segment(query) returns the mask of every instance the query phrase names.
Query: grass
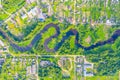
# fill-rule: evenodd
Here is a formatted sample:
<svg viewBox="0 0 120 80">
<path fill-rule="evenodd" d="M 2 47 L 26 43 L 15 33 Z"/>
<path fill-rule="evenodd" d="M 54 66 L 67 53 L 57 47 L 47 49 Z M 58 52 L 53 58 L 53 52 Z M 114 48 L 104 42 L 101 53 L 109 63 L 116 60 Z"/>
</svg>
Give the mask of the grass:
<svg viewBox="0 0 120 80">
<path fill-rule="evenodd" d="M 15 11 L 25 4 L 25 1 L 23 0 L 3 0 L 2 5 L 3 5 L 3 9 L 8 12 L 11 13 L 15 12 Z"/>
<path fill-rule="evenodd" d="M 48 38 L 56 33 L 56 32 L 55 28 L 52 27 L 50 28 L 44 33 L 43 32 L 42 38 L 42 42 L 43 42 Z"/>
<path fill-rule="evenodd" d="M 17 17 L 16 15 L 16 20 L 19 26 L 22 27 L 24 25 L 24 21 L 20 18 L 20 15 L 18 15 Z"/>
<path fill-rule="evenodd" d="M 119 76 L 95 76 L 91 77 L 86 77 L 85 80 L 119 80 L 118 77 Z"/>
<path fill-rule="evenodd" d="M 53 39 L 48 43 L 48 47 L 52 49 L 54 48 L 57 42 L 57 39 L 55 38 Z"/>
<path fill-rule="evenodd" d="M 14 13 L 16 11 L 23 6 L 24 6 L 25 2 L 24 0 L 4 0 L 2 1 L 3 9 L 4 10 L 0 9 L 0 20 L 3 20 L 9 17 L 9 15 L 10 14 Z M 6 14 L 6 12 L 7 12 L 7 13 Z M 8 14 L 8 13 L 9 13 L 9 14 Z"/>
<path fill-rule="evenodd" d="M 9 15 L 7 14 L 2 10 L 0 10 L 0 21 L 1 21 L 7 18 Z"/>
<path fill-rule="evenodd" d="M 75 46 L 75 36 L 71 36 L 70 39 L 70 48 L 74 48 Z"/>
<path fill-rule="evenodd" d="M 16 36 L 20 34 L 20 30 L 17 26 L 16 28 L 16 25 L 9 21 L 8 23 L 7 21 L 8 29 L 12 34 L 16 35 Z"/>
</svg>

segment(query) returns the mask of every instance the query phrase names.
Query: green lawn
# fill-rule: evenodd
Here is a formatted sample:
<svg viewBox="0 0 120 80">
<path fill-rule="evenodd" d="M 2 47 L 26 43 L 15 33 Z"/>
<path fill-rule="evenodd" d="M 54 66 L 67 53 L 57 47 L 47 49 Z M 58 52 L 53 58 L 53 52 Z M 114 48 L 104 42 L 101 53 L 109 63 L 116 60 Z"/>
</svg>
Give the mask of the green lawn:
<svg viewBox="0 0 120 80">
<path fill-rule="evenodd" d="M 92 77 L 86 77 L 85 80 L 119 80 L 118 77 L 119 76 L 96 76 Z"/>
</svg>

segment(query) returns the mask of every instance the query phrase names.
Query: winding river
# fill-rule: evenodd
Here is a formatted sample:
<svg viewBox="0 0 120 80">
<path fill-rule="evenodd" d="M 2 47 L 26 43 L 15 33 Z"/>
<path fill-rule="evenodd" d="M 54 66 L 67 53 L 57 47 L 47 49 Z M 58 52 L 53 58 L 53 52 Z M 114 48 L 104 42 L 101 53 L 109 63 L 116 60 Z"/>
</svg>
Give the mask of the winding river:
<svg viewBox="0 0 120 80">
<path fill-rule="evenodd" d="M 82 45 L 78 43 L 79 39 L 79 34 L 77 30 L 73 29 L 70 29 L 67 33 L 66 31 L 66 35 L 62 37 L 62 40 L 52 49 L 51 50 L 48 46 L 48 43 L 53 39 L 51 38 L 55 38 L 60 34 L 60 30 L 58 26 L 56 25 L 58 24 L 55 24 L 51 23 L 47 25 L 42 29 L 44 30 L 42 30 L 37 34 L 36 35 L 32 40 L 30 44 L 24 47 L 20 46 L 19 46 L 12 41 L 4 31 L 0 30 L 0 33 L 4 38 L 8 40 L 10 44 L 13 48 L 19 50 L 17 51 L 23 52 L 31 50 L 31 49 L 36 42 L 41 39 L 42 34 L 47 31 L 50 27 L 54 27 L 56 30 L 55 34 L 51 36 L 47 39 L 46 39 L 44 43 L 44 48 L 45 46 L 46 51 L 50 52 L 54 52 L 58 50 L 62 45 L 65 41 L 67 39 L 71 36 L 74 35 L 75 37 L 75 45 L 79 48 L 81 48 L 85 50 L 90 50 L 97 47 L 107 44 L 109 44 L 114 43 L 116 39 L 120 36 L 120 30 L 116 30 L 113 34 L 109 39 L 104 41 L 98 42 L 97 43 L 92 45 L 88 47 L 82 46 Z"/>
</svg>

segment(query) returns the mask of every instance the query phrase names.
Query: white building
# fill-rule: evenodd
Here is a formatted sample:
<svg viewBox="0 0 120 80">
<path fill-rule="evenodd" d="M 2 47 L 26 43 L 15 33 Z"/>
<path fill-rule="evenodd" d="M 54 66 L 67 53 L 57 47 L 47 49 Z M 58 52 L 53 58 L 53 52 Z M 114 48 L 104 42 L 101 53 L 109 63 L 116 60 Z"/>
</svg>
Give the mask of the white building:
<svg viewBox="0 0 120 80">
<path fill-rule="evenodd" d="M 39 19 L 41 19 L 45 20 L 45 18 L 43 14 L 41 9 L 40 8 L 36 6 L 37 7 L 35 7 L 28 12 L 28 14 L 30 18 L 34 18 L 35 16 Z"/>
<path fill-rule="evenodd" d="M 112 25 L 112 22 L 109 20 L 107 20 L 106 23 L 106 25 Z"/>
</svg>

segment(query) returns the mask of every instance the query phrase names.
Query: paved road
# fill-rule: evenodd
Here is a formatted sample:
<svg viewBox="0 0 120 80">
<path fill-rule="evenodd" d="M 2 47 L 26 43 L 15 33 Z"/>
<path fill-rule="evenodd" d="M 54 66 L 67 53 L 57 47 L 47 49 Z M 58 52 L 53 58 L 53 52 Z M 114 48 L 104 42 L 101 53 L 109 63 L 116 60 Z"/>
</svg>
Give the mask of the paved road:
<svg viewBox="0 0 120 80">
<path fill-rule="evenodd" d="M 7 35 L 6 33 L 1 30 L 0 29 L 0 34 L 6 39 L 8 40 L 11 46 L 15 49 L 20 50 L 18 51 L 23 52 L 31 50 L 31 49 L 36 42 L 41 39 L 42 34 L 47 31 L 50 27 L 54 27 L 56 30 L 55 34 L 50 37 L 49 38 L 45 40 L 44 45 L 44 46 L 46 50 L 46 51 L 50 52 L 54 52 L 58 50 L 62 45 L 65 41 L 65 40 L 69 38 L 70 36 L 75 35 L 75 45 L 79 48 L 81 48 L 85 50 L 90 50 L 97 47 L 107 44 L 111 44 L 115 42 L 115 41 L 120 35 L 120 30 L 116 30 L 113 34 L 109 39 L 104 41 L 98 42 L 97 43 L 92 45 L 88 47 L 83 46 L 77 42 L 79 42 L 79 34 L 77 30 L 73 29 L 72 29 L 65 33 L 67 34 L 61 38 L 63 39 L 52 49 L 51 50 L 48 46 L 48 44 L 52 39 L 53 38 L 57 38 L 55 37 L 59 36 L 60 32 L 60 30 L 58 26 L 55 24 L 51 23 L 47 25 L 43 28 L 43 30 L 38 33 L 33 39 L 29 45 L 24 47 L 20 46 L 19 46 L 12 41 Z"/>
</svg>

